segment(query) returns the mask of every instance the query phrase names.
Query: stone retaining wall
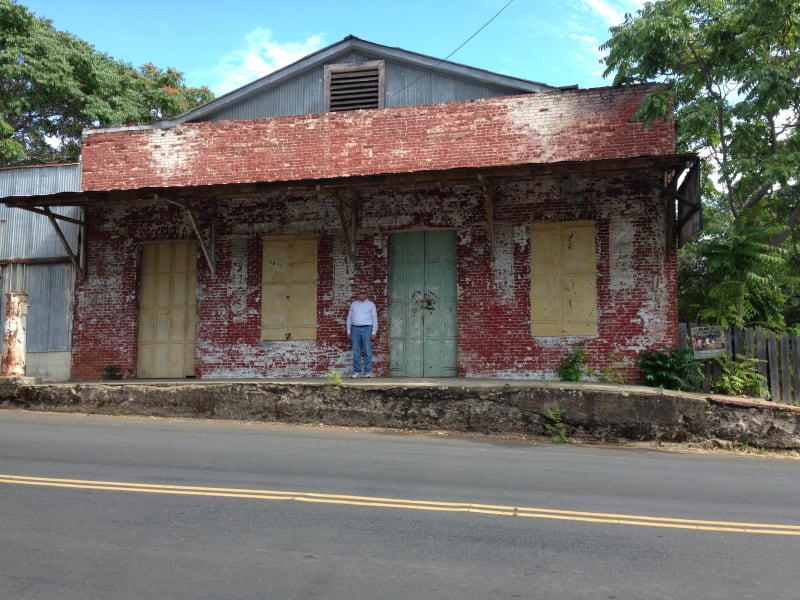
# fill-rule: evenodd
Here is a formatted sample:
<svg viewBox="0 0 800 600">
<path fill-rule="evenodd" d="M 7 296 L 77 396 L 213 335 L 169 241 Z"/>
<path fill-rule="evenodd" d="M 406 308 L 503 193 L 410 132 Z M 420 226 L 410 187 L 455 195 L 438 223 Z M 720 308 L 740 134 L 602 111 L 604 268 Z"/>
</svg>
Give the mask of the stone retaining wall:
<svg viewBox="0 0 800 600">
<path fill-rule="evenodd" d="M 346 384 L 337 386 L 322 382 L 256 382 L 204 383 L 104 383 L 0 386 L 0 407 L 60 412 L 321 424 L 341 426 L 549 436 L 546 424 L 553 424 L 547 412 L 558 408 L 568 436 L 589 441 L 645 441 L 686 442 L 715 440 L 725 444 L 735 443 L 769 449 L 800 449 L 800 408 L 724 397 L 677 393 L 633 386 L 604 386 L 599 384 L 497 383 L 493 385 L 426 385 Z"/>
</svg>

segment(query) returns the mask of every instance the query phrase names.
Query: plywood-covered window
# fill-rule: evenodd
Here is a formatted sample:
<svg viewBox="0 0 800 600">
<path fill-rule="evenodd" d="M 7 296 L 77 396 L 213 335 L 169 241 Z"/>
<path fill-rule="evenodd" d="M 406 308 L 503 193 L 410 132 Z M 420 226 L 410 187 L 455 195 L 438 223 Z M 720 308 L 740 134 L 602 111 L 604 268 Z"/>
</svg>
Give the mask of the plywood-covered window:
<svg viewBox="0 0 800 600">
<path fill-rule="evenodd" d="M 531 330 L 532 336 L 584 336 L 595 335 L 597 331 L 596 257 L 595 248 L 596 227 L 593 221 L 564 222 L 532 224 L 531 229 Z"/>
<path fill-rule="evenodd" d="M 305 340 L 316 340 L 317 322 L 317 250 L 318 242 L 316 236 L 276 236 L 264 238 L 263 244 L 261 339 L 274 341 Z"/>
<path fill-rule="evenodd" d="M 326 65 L 324 69 L 325 105 L 327 112 L 383 108 L 385 95 L 384 72 L 384 61 L 369 61 L 367 62 Z"/>
</svg>

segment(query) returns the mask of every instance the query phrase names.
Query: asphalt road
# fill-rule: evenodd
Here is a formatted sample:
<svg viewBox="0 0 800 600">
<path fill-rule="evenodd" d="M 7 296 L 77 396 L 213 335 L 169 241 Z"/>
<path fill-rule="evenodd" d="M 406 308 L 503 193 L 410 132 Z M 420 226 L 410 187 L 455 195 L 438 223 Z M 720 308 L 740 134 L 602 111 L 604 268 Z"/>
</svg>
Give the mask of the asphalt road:
<svg viewBox="0 0 800 600">
<path fill-rule="evenodd" d="M 797 599 L 800 549 L 800 460 L 725 454 L 690 454 L 254 424 L 43 414 L 0 409 L 0 598 L 5 599 L 391 599 L 587 598 L 594 599 Z"/>
</svg>

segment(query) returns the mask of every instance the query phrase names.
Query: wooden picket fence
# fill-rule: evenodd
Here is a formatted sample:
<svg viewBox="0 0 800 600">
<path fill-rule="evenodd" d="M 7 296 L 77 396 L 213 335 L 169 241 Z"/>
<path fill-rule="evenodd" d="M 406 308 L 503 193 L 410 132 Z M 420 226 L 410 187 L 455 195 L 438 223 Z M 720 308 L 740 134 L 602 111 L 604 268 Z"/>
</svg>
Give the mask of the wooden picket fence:
<svg viewBox="0 0 800 600">
<path fill-rule="evenodd" d="M 766 379 L 771 400 L 782 403 L 800 405 L 800 337 L 777 333 L 760 329 L 731 327 L 723 330 L 728 357 L 743 356 L 758 358 L 758 370 Z M 720 370 L 718 363 L 712 359 L 703 359 L 706 378 L 699 391 L 709 392 L 712 388 L 715 377 L 719 376 Z M 681 347 L 691 347 L 691 329 L 699 325 L 690 323 L 680 323 L 679 328 Z"/>
</svg>

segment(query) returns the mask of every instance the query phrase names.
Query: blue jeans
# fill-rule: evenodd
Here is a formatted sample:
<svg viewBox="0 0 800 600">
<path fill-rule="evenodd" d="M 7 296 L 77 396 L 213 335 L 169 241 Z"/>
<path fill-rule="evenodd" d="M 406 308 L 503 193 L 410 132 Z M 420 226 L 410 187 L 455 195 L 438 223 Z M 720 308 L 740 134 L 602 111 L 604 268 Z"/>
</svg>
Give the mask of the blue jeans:
<svg viewBox="0 0 800 600">
<path fill-rule="evenodd" d="M 355 373 L 361 373 L 362 369 L 362 364 L 361 357 L 362 351 L 364 356 L 364 374 L 370 373 L 372 365 L 372 339 L 371 341 L 372 326 L 352 326 L 351 331 L 353 354 L 353 368 Z"/>
</svg>

